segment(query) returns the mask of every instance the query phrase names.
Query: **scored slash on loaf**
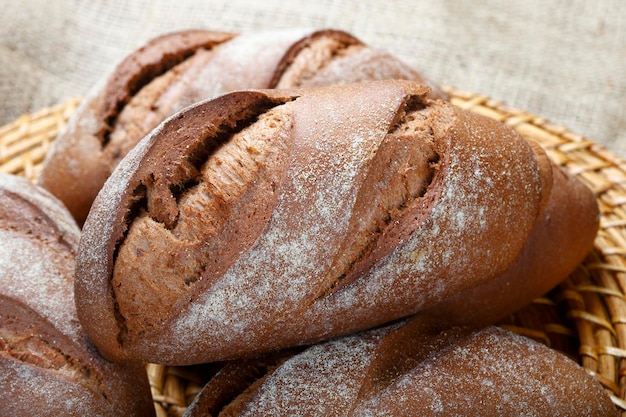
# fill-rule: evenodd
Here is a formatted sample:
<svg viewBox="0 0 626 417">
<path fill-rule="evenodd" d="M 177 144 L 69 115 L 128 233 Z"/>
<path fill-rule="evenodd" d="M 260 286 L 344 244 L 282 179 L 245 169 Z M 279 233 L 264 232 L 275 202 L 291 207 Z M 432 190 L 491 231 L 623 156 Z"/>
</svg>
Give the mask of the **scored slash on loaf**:
<svg viewBox="0 0 626 417">
<path fill-rule="evenodd" d="M 85 224 L 77 262 L 76 294 L 81 323 L 104 355 L 113 360 L 138 360 L 177 365 L 223 360 L 321 340 L 366 329 L 412 315 L 425 324 L 484 324 L 503 317 L 556 285 L 577 266 L 590 249 L 598 224 L 598 209 L 589 189 L 551 164 L 541 148 L 524 140 L 508 127 L 431 97 L 425 85 L 408 81 L 383 81 L 312 89 L 247 91 L 234 92 L 194 105 L 167 120 L 137 145 L 111 175 L 97 198 Z M 490 309 L 475 311 L 487 295 L 493 304 Z M 558 254 L 560 263 L 547 265 Z"/>
</svg>

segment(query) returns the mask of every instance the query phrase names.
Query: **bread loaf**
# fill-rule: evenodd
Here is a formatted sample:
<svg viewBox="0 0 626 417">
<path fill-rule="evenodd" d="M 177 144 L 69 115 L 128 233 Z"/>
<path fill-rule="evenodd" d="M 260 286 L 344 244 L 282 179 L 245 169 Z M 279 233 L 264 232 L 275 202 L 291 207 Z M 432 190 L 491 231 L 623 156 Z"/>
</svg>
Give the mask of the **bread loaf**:
<svg viewBox="0 0 626 417">
<path fill-rule="evenodd" d="M 388 53 L 371 48 L 347 33 L 335 30 L 302 30 L 273 31 L 238 35 L 198 30 L 172 33 L 156 38 L 128 56 L 103 83 L 93 89 L 73 116 L 68 125 L 55 141 L 45 160 L 39 183 L 62 200 L 81 226 L 97 193 L 116 165 L 136 143 L 168 116 L 202 99 L 210 98 L 229 91 L 254 88 L 282 88 L 305 87 L 381 79 L 398 79 L 424 80 L 417 72 Z"/>
<path fill-rule="evenodd" d="M 68 211 L 51 194 L 21 178 L 2 173 L 0 177 L 0 319 L 0 408 L 4 416 L 151 416 L 154 411 L 145 369 L 142 365 L 112 364 L 101 357 L 82 329 L 76 316 L 73 293 L 73 274 L 80 231 Z"/>
<path fill-rule="evenodd" d="M 591 248 L 597 227 L 598 211 L 594 197 L 585 186 L 554 168 L 540 147 L 529 143 L 507 126 L 430 97 L 424 84 L 406 81 L 383 81 L 313 89 L 234 92 L 193 106 L 169 119 L 139 144 L 117 168 L 100 193 L 84 226 L 77 263 L 76 294 L 80 320 L 98 347 L 109 360 L 136 360 L 179 365 L 229 359 L 311 342 L 367 329 L 417 313 L 426 322 L 481 324 L 506 316 L 557 284 L 573 270 Z M 449 315 L 428 314 L 444 304 Z M 473 311 L 480 304 L 490 303 L 488 310 Z"/>
<path fill-rule="evenodd" d="M 580 416 L 618 416 L 619 412 L 597 380 L 569 358 L 543 345 L 496 327 L 488 327 L 476 332 L 466 328 L 452 328 L 445 331 L 422 327 L 418 322 L 409 322 L 335 340 L 308 348 L 301 353 L 276 355 L 225 364 L 205 386 L 189 407 L 184 417 L 287 416 L 408 416 L 531 416 L 535 417 Z"/>
</svg>

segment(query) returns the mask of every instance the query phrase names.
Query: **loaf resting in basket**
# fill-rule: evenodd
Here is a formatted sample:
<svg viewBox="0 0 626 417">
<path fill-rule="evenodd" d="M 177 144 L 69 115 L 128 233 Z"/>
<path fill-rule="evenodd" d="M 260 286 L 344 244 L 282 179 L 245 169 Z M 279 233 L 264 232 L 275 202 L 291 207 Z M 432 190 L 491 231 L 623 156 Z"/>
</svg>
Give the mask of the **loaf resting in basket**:
<svg viewBox="0 0 626 417">
<path fill-rule="evenodd" d="M 500 123 L 466 111 L 429 95 L 428 87 L 411 81 L 383 81 L 312 89 L 247 91 L 234 92 L 191 106 L 160 125 L 126 156 L 101 190 L 84 225 L 76 267 L 76 297 L 80 320 L 104 356 L 116 361 L 133 360 L 182 365 L 242 357 L 364 330 L 413 315 L 421 323 L 479 325 L 495 322 L 554 287 L 578 265 L 591 248 L 598 225 L 598 209 L 593 195 L 586 187 L 551 163 L 543 150 Z"/>
</svg>

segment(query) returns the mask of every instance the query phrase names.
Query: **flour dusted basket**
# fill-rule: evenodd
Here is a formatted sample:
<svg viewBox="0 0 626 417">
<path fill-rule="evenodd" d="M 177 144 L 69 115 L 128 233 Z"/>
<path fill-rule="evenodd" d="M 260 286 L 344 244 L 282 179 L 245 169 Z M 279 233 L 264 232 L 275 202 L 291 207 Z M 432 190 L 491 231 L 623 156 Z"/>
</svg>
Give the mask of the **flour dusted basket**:
<svg viewBox="0 0 626 417">
<path fill-rule="evenodd" d="M 500 326 L 532 338 L 566 354 L 576 360 L 604 386 L 615 404 L 626 414 L 626 162 L 592 141 L 571 132 L 565 127 L 552 125 L 543 118 L 507 106 L 486 96 L 464 92 L 447 87 L 453 103 L 466 109 L 506 123 L 525 137 L 536 141 L 545 148 L 553 161 L 577 177 L 595 193 L 601 212 L 601 222 L 594 249 L 576 271 L 557 288 L 503 321 Z M 49 146 L 81 100 L 74 99 L 60 105 L 22 116 L 13 122 L 0 128 L 0 172 L 16 174 L 35 181 Z M 181 416 L 207 379 L 208 372 L 206 366 L 175 367 L 147 364 L 157 416 Z"/>
</svg>

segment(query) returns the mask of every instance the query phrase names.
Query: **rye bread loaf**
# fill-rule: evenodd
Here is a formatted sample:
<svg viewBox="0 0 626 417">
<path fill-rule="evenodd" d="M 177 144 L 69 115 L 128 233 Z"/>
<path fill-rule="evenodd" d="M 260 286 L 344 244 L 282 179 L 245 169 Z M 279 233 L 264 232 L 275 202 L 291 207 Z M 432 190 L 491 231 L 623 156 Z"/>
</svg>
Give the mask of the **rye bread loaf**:
<svg viewBox="0 0 626 417">
<path fill-rule="evenodd" d="M 590 190 L 552 165 L 540 147 L 529 143 L 505 125 L 430 97 L 424 84 L 405 81 L 383 81 L 312 89 L 234 92 L 193 106 L 173 116 L 143 140 L 117 168 L 100 193 L 84 226 L 77 263 L 76 292 L 79 317 L 95 343 L 109 360 L 139 360 L 168 364 L 189 364 L 228 359 L 315 341 L 370 328 L 418 313 L 425 322 L 477 324 L 498 320 L 553 287 L 578 265 L 591 248 L 598 224 L 598 208 Z M 428 314 L 445 304 L 447 315 Z M 473 310 L 478 304 L 490 304 L 486 310 Z"/>
<path fill-rule="evenodd" d="M 154 39 L 125 58 L 107 79 L 93 89 L 53 144 L 45 160 L 39 183 L 63 201 L 81 226 L 95 197 L 108 176 L 123 157 L 136 143 L 168 116 L 195 102 L 231 91 L 244 89 L 305 87 L 383 79 L 397 79 L 424 80 L 416 71 L 388 53 L 371 48 L 349 34 L 338 30 L 320 30 L 300 29 L 251 33 L 239 35 L 199 30 L 170 33 Z"/>
<path fill-rule="evenodd" d="M 535 417 L 582 416 L 618 416 L 619 412 L 599 382 L 576 363 L 562 354 L 534 341 L 493 326 L 476 331 L 468 328 L 450 328 L 443 330 L 425 327 L 417 322 L 408 322 L 338 339 L 311 347 L 301 352 L 288 352 L 224 364 L 207 383 L 189 407 L 184 417 L 287 416 L 375 416 L 379 417 L 450 416 L 531 416 Z"/>
<path fill-rule="evenodd" d="M 0 178 L 0 324 L 0 408 L 4 416 L 151 416 L 154 411 L 145 369 L 142 365 L 113 364 L 101 357 L 82 329 L 76 315 L 73 293 L 73 274 L 79 238 L 79 229 L 69 213 L 50 193 L 20 177 L 2 174 Z"/>
</svg>

